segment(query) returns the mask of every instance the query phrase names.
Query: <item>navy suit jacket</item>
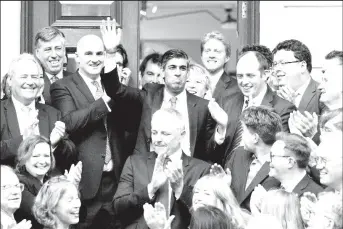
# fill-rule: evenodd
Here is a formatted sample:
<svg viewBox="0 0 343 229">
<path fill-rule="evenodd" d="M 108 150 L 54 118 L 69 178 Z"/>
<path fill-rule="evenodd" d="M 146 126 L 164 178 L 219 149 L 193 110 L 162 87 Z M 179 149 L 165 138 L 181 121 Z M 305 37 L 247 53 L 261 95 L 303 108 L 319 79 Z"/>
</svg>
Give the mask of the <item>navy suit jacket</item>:
<svg viewBox="0 0 343 229">
<path fill-rule="evenodd" d="M 269 162 L 265 162 L 254 178 L 245 190 L 248 175 L 251 163 L 253 159 L 252 157 L 252 153 L 247 151 L 242 147 L 238 147 L 233 153 L 231 158 L 227 165 L 230 170 L 232 175 L 231 188 L 238 201 L 242 208 L 244 208 L 250 211 L 250 200 L 252 192 L 257 185 L 260 184 L 267 190 L 280 187 L 280 182 L 276 179 L 268 176 L 270 168 Z"/>
<path fill-rule="evenodd" d="M 224 71 L 224 72 L 218 81 L 215 88 L 214 87 L 212 97 L 217 101 L 221 100 L 221 98 L 229 96 L 238 92 L 240 92 L 240 90 L 238 86 L 237 79 L 233 78 L 230 76 Z"/>
<path fill-rule="evenodd" d="M 316 195 L 324 190 L 324 188 L 319 185 L 315 182 L 306 174 L 303 179 L 299 182 L 293 190 L 292 192 L 296 193 L 300 198 L 303 194 L 303 193 L 308 192 L 314 193 Z"/>
<path fill-rule="evenodd" d="M 126 229 L 149 229 L 143 217 L 143 204 L 148 203 L 154 205 L 156 198 L 159 195 L 157 191 L 154 198 L 151 201 L 148 194 L 147 186 L 151 181 L 157 154 L 153 152 L 148 152 L 131 155 L 127 160 L 124 166 L 116 193 L 114 197 L 114 207 L 115 213 L 121 220 L 125 228 Z M 173 195 L 171 199 L 171 208 L 170 215 L 176 215 L 171 226 L 172 229 L 187 229 L 190 221 L 190 215 L 189 210 L 192 205 L 192 194 L 193 188 L 197 180 L 209 172 L 210 168 L 210 164 L 201 160 L 182 154 L 184 180 L 184 185 L 182 193 L 177 201 Z"/>
<path fill-rule="evenodd" d="M 1 127 L 0 133 L 1 145 L 0 147 L 1 151 L 1 164 L 7 164 L 14 167 L 14 161 L 17 154 L 18 148 L 23 139 L 22 135 L 20 134 L 20 130 L 16 112 L 13 102 L 11 98 L 9 98 L 0 102 L 1 110 L 0 109 L 1 115 L 0 125 Z M 49 139 L 51 132 L 55 126 L 55 122 L 61 120 L 61 113 L 57 110 L 51 106 L 39 103 L 34 104 L 38 110 L 39 130 L 40 134 L 44 136 Z"/>
<path fill-rule="evenodd" d="M 104 73 L 101 77 L 107 94 L 114 100 L 122 102 L 126 106 L 124 111 L 122 111 L 126 116 L 133 130 L 138 129 L 138 135 L 136 145 L 134 152 L 150 152 L 151 134 L 151 119 L 154 112 L 161 108 L 164 95 L 164 85 L 158 84 L 146 84 L 142 90 L 126 86 L 120 83 L 117 74 L 113 76 Z M 215 157 L 209 149 L 209 144 L 214 141 L 214 131 L 217 123 L 212 118 L 208 109 L 208 101 L 187 92 L 187 103 L 189 119 L 190 143 L 190 149 L 192 156 L 207 161 L 217 162 Z"/>
<path fill-rule="evenodd" d="M 122 167 L 128 155 L 123 149 L 124 135 L 124 126 L 127 124 L 118 115 L 120 108 L 111 100 L 109 104 L 112 112 L 109 111 L 103 99 L 95 100 L 87 85 L 77 71 L 72 75 L 59 80 L 51 85 L 51 91 L 52 105 L 61 111 L 62 115 L 62 119 L 65 123 L 71 139 L 75 144 L 79 153 L 79 159 L 83 164 L 82 174 L 80 184 L 80 191 L 83 199 L 92 199 L 97 193 L 102 176 L 106 149 L 106 140 L 107 134 L 103 119 L 107 114 L 107 125 L 110 147 L 114 164 L 113 175 L 113 181 L 116 187 Z"/>
</svg>

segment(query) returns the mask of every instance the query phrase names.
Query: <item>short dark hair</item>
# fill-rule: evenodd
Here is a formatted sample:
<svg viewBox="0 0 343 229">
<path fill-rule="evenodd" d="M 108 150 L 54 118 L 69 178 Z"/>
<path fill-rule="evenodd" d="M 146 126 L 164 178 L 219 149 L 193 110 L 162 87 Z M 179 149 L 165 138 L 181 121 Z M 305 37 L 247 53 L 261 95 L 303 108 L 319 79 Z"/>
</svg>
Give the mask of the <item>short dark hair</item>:
<svg viewBox="0 0 343 229">
<path fill-rule="evenodd" d="M 55 38 L 55 37 L 60 36 L 63 38 L 63 44 L 65 44 L 65 37 L 64 33 L 55 27 L 51 26 L 47 27 L 45 27 L 39 30 L 36 35 L 35 38 L 35 48 L 38 48 L 39 42 L 40 41 L 46 42 L 50 41 Z"/>
<path fill-rule="evenodd" d="M 262 54 L 264 56 L 268 63 L 268 68 L 272 67 L 273 61 L 273 54 L 269 48 L 263 45 L 254 44 L 252 45 L 247 45 L 243 47 L 240 53 L 241 56 L 244 53 L 251 51 L 258 52 Z"/>
<path fill-rule="evenodd" d="M 301 61 L 305 61 L 307 65 L 307 69 L 310 74 L 312 70 L 312 57 L 310 51 L 306 45 L 299 41 L 294 39 L 289 39 L 291 40 L 286 40 L 279 43 L 272 51 L 275 56 L 275 53 L 280 50 L 292 51 L 294 53 L 294 57 L 298 60 Z"/>
<path fill-rule="evenodd" d="M 165 69 L 166 65 L 168 61 L 174 58 L 181 59 L 186 59 L 187 61 L 187 71 L 189 68 L 189 58 L 188 56 L 183 50 L 179 49 L 171 49 L 167 51 L 162 55 L 161 64 L 163 69 Z"/>
<path fill-rule="evenodd" d="M 326 124 L 328 122 L 333 119 L 337 117 L 337 116 L 341 118 L 339 119 L 333 124 L 335 128 L 336 128 L 341 131 L 343 131 L 342 115 L 343 109 L 343 108 L 337 108 L 339 109 L 329 110 L 326 111 L 321 115 L 319 123 L 320 128 L 323 128 Z"/>
<path fill-rule="evenodd" d="M 259 71 L 263 71 L 269 69 L 271 65 L 270 66 L 269 62 L 265 56 L 261 53 L 257 51 L 249 51 L 245 52 L 242 52 L 238 59 L 238 61 L 246 55 L 251 53 L 254 54 L 254 55 L 259 63 L 260 67 L 259 66 Z"/>
<path fill-rule="evenodd" d="M 231 216 L 227 214 L 226 215 L 223 211 L 216 207 L 208 205 L 205 205 L 207 206 L 200 207 L 192 213 L 190 225 L 189 229 L 214 229 L 212 228 L 219 229 L 234 229 L 235 227 L 231 222 Z"/>
<path fill-rule="evenodd" d="M 325 59 L 329 60 L 337 58 L 338 59 L 339 59 L 341 66 L 343 63 L 343 51 L 340 51 L 334 50 L 332 51 L 325 56 Z"/>
<path fill-rule="evenodd" d="M 161 65 L 161 62 L 162 54 L 155 52 L 150 54 L 145 57 L 140 65 L 139 70 L 142 75 L 143 75 L 146 68 L 147 64 L 151 59 L 152 63 Z"/>
<path fill-rule="evenodd" d="M 261 106 L 256 107 L 252 106 L 244 110 L 241 115 L 240 119 L 249 129 L 258 134 L 261 139 L 264 143 L 268 145 L 272 145 L 276 140 L 276 134 L 282 130 L 282 122 L 280 116 L 276 113 L 272 111 L 269 107 Z"/>
<path fill-rule="evenodd" d="M 281 132 L 276 135 L 276 140 L 279 140 L 285 143 L 285 147 L 284 148 L 295 156 L 298 167 L 304 169 L 307 167 L 309 160 L 311 152 L 311 149 L 306 139 L 299 135 L 290 133 L 282 132 Z"/>
<path fill-rule="evenodd" d="M 128 58 L 127 53 L 123 46 L 121 45 L 123 44 L 120 44 L 116 46 L 114 50 L 114 53 L 116 53 L 116 52 L 120 54 L 123 58 L 123 68 L 126 68 L 128 65 Z"/>
</svg>

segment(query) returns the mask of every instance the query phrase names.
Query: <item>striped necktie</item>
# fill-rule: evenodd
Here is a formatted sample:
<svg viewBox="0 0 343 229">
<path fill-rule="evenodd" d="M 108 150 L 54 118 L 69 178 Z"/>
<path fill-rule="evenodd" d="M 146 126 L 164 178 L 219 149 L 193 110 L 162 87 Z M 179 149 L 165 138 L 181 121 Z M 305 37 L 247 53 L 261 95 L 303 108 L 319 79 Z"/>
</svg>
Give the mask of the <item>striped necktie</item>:
<svg viewBox="0 0 343 229">
<path fill-rule="evenodd" d="M 50 78 L 51 84 L 57 81 L 58 80 L 60 79 L 55 75 L 52 75 L 51 80 Z"/>
</svg>

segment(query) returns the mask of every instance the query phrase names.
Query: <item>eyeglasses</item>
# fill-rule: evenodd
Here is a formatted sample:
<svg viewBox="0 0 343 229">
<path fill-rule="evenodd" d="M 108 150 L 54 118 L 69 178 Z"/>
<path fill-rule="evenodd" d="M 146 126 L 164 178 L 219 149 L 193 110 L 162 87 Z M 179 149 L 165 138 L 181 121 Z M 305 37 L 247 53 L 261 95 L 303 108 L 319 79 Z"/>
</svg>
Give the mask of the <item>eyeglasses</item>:
<svg viewBox="0 0 343 229">
<path fill-rule="evenodd" d="M 15 188 L 19 188 L 21 192 L 22 191 L 24 190 L 24 184 L 20 183 L 19 183 L 15 185 L 5 185 L 1 186 L 1 190 L 4 191 L 8 191 L 10 189 Z"/>
<path fill-rule="evenodd" d="M 298 60 L 296 61 L 282 62 L 276 63 L 278 62 L 274 62 L 272 66 L 274 68 L 278 66 L 284 66 L 284 65 L 293 63 L 302 62 Z"/>
</svg>

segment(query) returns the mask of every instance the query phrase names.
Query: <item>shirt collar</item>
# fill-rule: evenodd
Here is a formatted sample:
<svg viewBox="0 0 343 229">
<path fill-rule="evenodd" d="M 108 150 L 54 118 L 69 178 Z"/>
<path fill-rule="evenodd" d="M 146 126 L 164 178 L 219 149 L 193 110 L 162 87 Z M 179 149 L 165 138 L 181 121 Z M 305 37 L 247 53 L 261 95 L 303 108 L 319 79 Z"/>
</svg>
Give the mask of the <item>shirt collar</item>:
<svg viewBox="0 0 343 229">
<path fill-rule="evenodd" d="M 267 85 L 265 85 L 261 92 L 254 98 L 252 98 L 252 101 L 249 101 L 249 106 L 260 106 L 265 95 L 267 91 Z"/>
<path fill-rule="evenodd" d="M 182 153 L 182 149 L 180 148 L 179 150 L 174 153 L 170 156 L 169 157 L 171 160 L 172 161 L 174 162 L 181 159 Z"/>
<path fill-rule="evenodd" d="M 270 161 L 270 154 L 268 153 L 258 158 L 257 157 L 254 153 L 252 157 L 255 158 L 253 159 L 257 158 L 261 164 L 262 165 L 265 163 Z"/>
<path fill-rule="evenodd" d="M 14 106 L 17 112 L 18 108 L 20 110 L 22 110 L 23 107 L 28 107 L 32 109 L 30 110 L 35 110 L 35 100 L 34 100 L 27 106 L 26 106 L 16 99 L 15 99 L 13 95 L 12 94 L 12 99 Z"/>
<path fill-rule="evenodd" d="M 293 175 L 292 179 L 286 180 L 285 181 L 287 182 L 284 182 L 281 184 L 285 189 L 287 192 L 292 192 L 293 190 L 298 184 L 305 176 L 306 174 L 306 170 L 303 170 L 302 172 L 296 175 Z"/>
<path fill-rule="evenodd" d="M 59 79 L 62 79 L 63 77 L 63 70 L 61 71 L 57 74 L 56 73 L 56 77 Z M 51 82 L 51 78 L 54 76 L 52 74 L 45 72 L 45 73 Z"/>
<path fill-rule="evenodd" d="M 305 91 L 307 88 L 310 82 L 311 78 L 309 78 L 296 92 L 295 90 L 295 93 L 298 97 L 298 95 L 302 95 L 306 92 Z"/>
<path fill-rule="evenodd" d="M 94 80 L 88 77 L 83 74 L 79 71 L 78 73 L 79 73 L 81 77 L 87 84 L 92 85 L 92 83 Z M 95 80 L 96 81 L 100 84 L 98 85 L 101 85 L 101 81 L 100 74 Z"/>
<path fill-rule="evenodd" d="M 214 91 L 217 84 L 219 80 L 223 74 L 224 73 L 224 69 L 221 70 L 215 74 L 210 76 L 211 89 Z"/>
<path fill-rule="evenodd" d="M 176 96 L 175 97 L 177 98 L 177 101 L 186 101 L 187 97 L 186 96 L 186 90 L 183 90 L 181 93 Z M 172 97 L 174 97 L 174 96 L 173 96 L 168 92 L 166 88 L 164 88 L 164 100 L 165 102 L 169 102 Z"/>
</svg>

